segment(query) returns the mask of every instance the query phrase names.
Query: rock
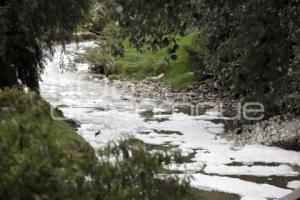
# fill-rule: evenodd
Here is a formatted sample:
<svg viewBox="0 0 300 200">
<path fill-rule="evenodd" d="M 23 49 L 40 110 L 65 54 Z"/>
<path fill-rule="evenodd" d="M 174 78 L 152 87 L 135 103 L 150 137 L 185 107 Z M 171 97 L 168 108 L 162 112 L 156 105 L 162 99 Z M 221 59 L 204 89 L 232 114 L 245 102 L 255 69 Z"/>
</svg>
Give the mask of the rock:
<svg viewBox="0 0 300 200">
<path fill-rule="evenodd" d="M 76 129 L 80 127 L 80 122 L 79 121 L 67 118 L 64 120 L 64 121 L 71 126 Z"/>
<path fill-rule="evenodd" d="M 225 134 L 224 133 L 222 137 L 229 139 L 233 139 L 237 144 L 254 144 L 258 143 L 273 146 L 277 146 L 285 149 L 292 150 L 300 151 L 300 134 L 299 129 L 300 119 L 294 118 L 296 119 L 289 120 L 281 119 L 280 115 L 274 117 L 267 120 L 250 125 L 242 125 L 242 132 L 239 128 L 234 131 L 227 130 Z"/>
</svg>

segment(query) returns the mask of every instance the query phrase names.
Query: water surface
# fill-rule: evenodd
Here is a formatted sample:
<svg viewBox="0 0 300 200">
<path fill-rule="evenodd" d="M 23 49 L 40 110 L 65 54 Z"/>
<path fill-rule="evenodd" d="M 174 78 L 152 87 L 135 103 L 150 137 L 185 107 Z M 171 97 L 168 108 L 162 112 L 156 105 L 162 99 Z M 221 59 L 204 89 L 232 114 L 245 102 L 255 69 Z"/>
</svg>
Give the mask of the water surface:
<svg viewBox="0 0 300 200">
<path fill-rule="evenodd" d="M 171 112 L 166 105 L 172 105 L 173 101 L 163 102 L 153 99 L 144 99 L 137 101 L 129 91 L 110 83 L 98 75 L 89 73 L 87 64 L 75 62 L 76 53 L 82 53 L 88 47 L 93 46 L 93 41 L 83 43 L 66 45 L 66 53 L 61 54 L 61 48 L 57 46 L 57 52 L 52 61 L 47 62 L 45 71 L 42 76 L 41 89 L 42 96 L 55 107 L 61 109 L 66 117 L 76 120 L 80 123 L 79 134 L 96 149 L 103 147 L 110 141 L 114 141 L 131 136 L 141 140 L 153 149 L 173 151 L 178 149 L 182 151 L 183 155 L 188 157 L 185 164 L 169 166 L 169 169 L 184 176 L 188 174 L 194 177 L 191 183 L 196 188 L 235 194 L 239 195 L 243 200 L 252 200 L 275 199 L 282 197 L 292 191 L 287 185 L 291 181 L 293 186 L 300 178 L 299 174 L 300 160 L 300 153 L 281 149 L 274 147 L 268 147 L 260 145 L 247 145 L 243 147 L 235 147 L 233 143 L 217 137 L 224 131 L 224 124 L 216 123 L 220 117 L 219 113 L 211 111 L 202 113 L 198 116 L 192 116 L 180 109 L 175 112 Z"/>
</svg>

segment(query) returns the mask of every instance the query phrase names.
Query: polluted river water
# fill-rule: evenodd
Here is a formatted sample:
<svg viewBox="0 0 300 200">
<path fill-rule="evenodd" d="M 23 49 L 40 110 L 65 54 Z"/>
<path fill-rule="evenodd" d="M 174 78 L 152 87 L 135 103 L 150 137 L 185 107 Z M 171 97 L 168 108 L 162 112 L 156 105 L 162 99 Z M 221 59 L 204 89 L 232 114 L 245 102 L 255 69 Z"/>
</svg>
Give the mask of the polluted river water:
<svg viewBox="0 0 300 200">
<path fill-rule="evenodd" d="M 97 75 L 89 73 L 88 64 L 79 62 L 76 58 L 77 53 L 83 53 L 86 48 L 93 46 L 93 41 L 66 45 L 64 53 L 60 47 L 56 47 L 56 52 L 53 59 L 45 64 L 45 70 L 41 78 L 41 94 L 52 106 L 60 109 L 66 117 L 78 121 L 80 125 L 78 132 L 95 150 L 103 147 L 111 141 L 117 141 L 122 138 L 133 137 L 138 139 L 151 146 L 170 150 L 180 150 L 184 156 L 190 157 L 185 163 L 179 165 L 175 164 L 167 167 L 183 177 L 187 175 L 192 176 L 191 185 L 200 190 L 221 192 L 238 195 L 241 200 L 257 200 L 278 199 L 288 194 L 300 186 L 300 153 L 262 145 L 248 145 L 241 147 L 237 147 L 231 142 L 217 137 L 224 132 L 224 125 L 220 123 L 213 123 L 221 117 L 219 113 L 210 111 L 197 115 L 190 115 L 180 112 L 172 112 L 161 105 L 172 105 L 172 101 L 166 102 L 145 98 L 141 101 L 137 101 L 133 94 Z M 225 196 L 219 199 L 232 199 Z"/>
</svg>

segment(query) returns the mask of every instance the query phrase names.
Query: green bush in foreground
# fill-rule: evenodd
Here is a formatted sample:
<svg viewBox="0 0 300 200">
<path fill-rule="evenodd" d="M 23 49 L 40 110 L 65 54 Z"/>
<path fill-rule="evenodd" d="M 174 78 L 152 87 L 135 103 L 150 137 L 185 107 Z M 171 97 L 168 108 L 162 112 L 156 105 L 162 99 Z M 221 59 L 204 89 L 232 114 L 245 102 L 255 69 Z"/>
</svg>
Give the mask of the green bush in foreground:
<svg viewBox="0 0 300 200">
<path fill-rule="evenodd" d="M 0 158 L 0 199 L 58 199 L 74 197 L 78 198 L 83 197 L 86 190 L 85 176 L 96 163 L 95 154 L 92 148 L 78 135 L 74 131 L 71 127 L 62 122 L 52 120 L 50 116 L 50 106 L 35 93 L 24 94 L 15 89 L 8 90 L 0 91 L 0 107 L 2 110 L 0 113 Z"/>
<path fill-rule="evenodd" d="M 181 181 L 180 185 L 176 177 L 162 178 L 156 178 L 158 174 L 163 172 L 163 165 L 169 164 L 177 158 L 159 153 L 149 154 L 141 142 L 135 139 L 131 139 L 120 143 L 110 145 L 99 152 L 100 157 L 100 161 L 92 175 L 93 179 L 92 183 L 93 187 L 98 189 L 95 194 L 97 198 L 106 199 L 120 199 L 124 200 L 131 199 L 139 200 L 150 199 L 156 200 L 160 199 L 163 200 L 167 199 L 174 200 L 189 199 L 192 197 L 188 187 L 188 181 Z"/>
<path fill-rule="evenodd" d="M 162 154 L 149 154 L 142 145 L 133 140 L 121 142 L 117 145 L 110 145 L 99 152 L 99 161 L 97 161 L 93 150 L 71 127 L 63 122 L 52 120 L 50 116 L 50 106 L 35 93 L 24 94 L 16 89 L 10 90 L 0 90 L 0 136 L 0 199 L 102 199 L 106 200 L 119 199 L 164 199 L 168 200 L 185 199 L 189 197 L 188 183 L 184 181 L 178 182 L 177 178 L 168 178 L 160 179 L 156 177 L 161 171 L 163 165 L 171 162 L 173 158 Z"/>
</svg>

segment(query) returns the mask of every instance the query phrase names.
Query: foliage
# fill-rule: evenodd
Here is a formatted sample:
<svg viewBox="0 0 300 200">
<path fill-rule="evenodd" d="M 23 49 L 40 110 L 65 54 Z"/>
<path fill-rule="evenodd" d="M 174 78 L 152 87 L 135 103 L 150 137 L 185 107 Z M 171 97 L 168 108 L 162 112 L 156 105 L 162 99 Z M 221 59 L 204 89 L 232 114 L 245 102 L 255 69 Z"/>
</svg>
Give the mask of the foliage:
<svg viewBox="0 0 300 200">
<path fill-rule="evenodd" d="M 176 40 L 180 46 L 177 51 L 177 59 L 175 60 L 170 59 L 170 55 L 168 53 L 168 48 L 160 49 L 156 51 L 152 51 L 150 47 L 146 46 L 138 50 L 132 47 L 127 39 L 123 40 L 121 49 L 125 49 L 120 57 L 120 53 L 113 53 L 112 51 L 117 49 L 117 46 L 113 48 L 110 44 L 108 49 L 106 47 L 109 42 L 109 37 L 104 40 L 101 36 L 98 41 L 99 45 L 88 50 L 82 57 L 86 61 L 92 66 L 91 70 L 98 73 L 109 75 L 109 79 L 129 79 L 131 78 L 140 80 L 145 79 L 163 74 L 166 75 L 161 79 L 166 83 L 176 88 L 183 89 L 194 86 L 197 82 L 196 78 L 194 74 L 195 69 L 190 66 L 187 50 L 184 47 L 191 44 L 192 40 L 197 34 L 193 32 L 182 37 L 177 37 Z M 103 66 L 109 66 L 109 69 L 102 67 Z M 118 38 L 118 36 L 111 36 L 113 38 Z M 109 65 L 105 65 L 106 63 L 110 63 Z M 111 31 L 107 35 L 109 36 Z M 110 55 L 116 55 L 113 57 Z"/>
<path fill-rule="evenodd" d="M 148 77 L 156 76 L 167 71 L 168 67 L 168 64 L 166 60 L 166 55 L 164 49 L 154 53 L 146 48 L 142 49 L 138 51 L 134 48 L 132 48 L 127 40 L 123 41 L 124 47 L 124 56 L 119 56 L 115 57 L 115 62 L 114 73 L 129 78 L 144 79 Z"/>
<path fill-rule="evenodd" d="M 146 44 L 150 45 L 154 49 L 168 46 L 175 43 L 174 33 L 179 33 L 183 34 L 186 27 L 186 22 L 182 21 L 181 18 L 187 19 L 190 14 L 190 7 L 186 6 L 191 2 L 189 1 L 171 0 L 173 1 L 165 0 L 156 0 L 152 1 L 140 0 L 131 0 L 127 1 L 117 0 L 112 1 L 108 0 L 103 0 L 104 4 L 108 7 L 113 8 L 110 12 L 112 16 L 111 18 L 117 21 L 122 30 L 121 32 L 122 36 L 129 37 L 129 42 L 135 47 L 139 49 Z"/>
<path fill-rule="evenodd" d="M 288 113 L 293 113 L 300 114 L 300 96 L 299 92 L 295 92 L 284 96 L 282 100 L 281 98 L 280 104 L 281 110 L 285 113 L 290 112 Z"/>
<path fill-rule="evenodd" d="M 95 177 L 91 183 L 98 189 L 96 192 L 97 197 L 103 199 L 135 199 L 139 200 L 150 199 L 156 200 L 157 199 L 165 199 L 174 200 L 189 199 L 193 196 L 189 193 L 188 182 L 183 180 L 179 185 L 177 178 L 172 177 L 160 178 L 157 177 L 159 172 L 161 172 L 163 166 L 171 163 L 176 157 L 174 158 L 166 154 L 158 153 L 149 154 L 141 142 L 135 139 L 129 139 L 131 140 L 124 141 L 119 144 L 112 144 L 99 152 L 100 159 L 100 163 L 97 167 L 95 173 L 91 176 Z"/>
<path fill-rule="evenodd" d="M 187 34 L 183 36 L 179 36 L 176 38 L 176 42 L 178 46 L 178 48 L 176 51 L 177 58 L 174 60 L 170 60 L 170 66 L 168 70 L 164 79 L 165 82 L 170 85 L 176 88 L 181 89 L 188 89 L 193 87 L 198 84 L 197 75 L 197 65 L 194 65 L 191 60 L 189 56 L 189 52 L 187 50 L 188 47 L 193 45 L 193 41 L 194 39 L 198 34 L 196 31 L 192 30 L 191 33 L 187 33 Z"/>
<path fill-rule="evenodd" d="M 102 2 L 95 2 L 90 12 L 91 16 L 93 16 L 91 23 L 90 31 L 100 35 L 101 35 L 102 31 L 103 33 L 105 26 L 111 22 L 109 15 L 110 17 L 109 10 Z"/>
<path fill-rule="evenodd" d="M 300 66 L 299 56 L 300 4 L 299 0 L 283 1 L 256 0 L 252 1 L 224 0 L 220 1 L 202 0 L 190 1 L 168 0 L 156 0 L 152 1 L 140 0 L 114 0 L 106 4 L 114 4 L 116 9 L 112 16 L 120 23 L 123 35 L 129 37 L 129 41 L 138 49 L 145 44 L 151 44 L 154 49 L 158 47 L 167 46 L 173 41 L 173 34 L 183 33 L 187 27 L 193 26 L 204 32 L 207 38 L 195 42 L 204 42 L 206 53 L 200 52 L 196 49 L 190 48 L 190 52 L 199 64 L 201 70 L 207 70 L 218 82 L 223 94 L 244 98 L 259 99 L 269 106 L 268 112 L 275 114 L 280 112 L 281 97 L 295 92 L 299 93 L 299 85 L 293 86 L 298 89 L 291 92 L 289 82 L 295 78 L 295 83 L 299 84 L 299 76 L 289 76 L 290 72 L 299 71 Z"/>
<path fill-rule="evenodd" d="M 90 0 L 54 0 L 50 1 L 38 0 L 25 0 L 21 1 L 17 0 L 3 0 L 0 5 L 0 34 L 1 38 L 0 47 L 0 87 L 11 86 L 17 83 L 17 79 L 21 80 L 23 84 L 33 89 L 38 90 L 39 75 L 43 69 L 43 61 L 53 53 L 52 49 L 53 43 L 51 40 L 52 37 L 57 37 L 64 38 L 64 36 L 71 34 L 76 30 L 78 24 L 85 16 L 90 4 Z"/>
<path fill-rule="evenodd" d="M 209 29 L 211 35 L 208 45 L 208 49 L 215 61 L 213 63 L 224 92 L 229 91 L 237 96 L 250 98 L 259 100 L 264 103 L 270 115 L 277 114 L 281 109 L 277 103 L 282 104 L 282 97 L 289 96 L 290 93 L 299 92 L 299 90 L 295 90 L 291 91 L 290 84 L 293 80 L 288 71 L 294 71 L 299 67 L 299 61 L 296 57 L 299 46 L 299 35 L 298 31 L 300 27 L 299 15 L 300 8 L 299 3 L 291 1 L 237 1 L 226 1 L 221 3 L 209 4 L 213 9 L 210 16 L 205 20 Z M 290 103 L 286 100 L 284 103 Z M 300 77 L 298 75 L 298 82 Z M 288 107 L 293 105 L 289 104 Z"/>
<path fill-rule="evenodd" d="M 300 24 L 297 21 L 297 12 L 298 8 L 290 3 L 283 1 L 255 1 L 251 2 L 247 1 L 228 1 L 224 3 L 208 4 L 214 6 L 213 15 L 208 17 L 207 22 L 212 35 L 208 45 L 210 52 L 213 53 L 218 63 L 215 64 L 220 77 L 223 82 L 224 89 L 229 89 L 240 95 L 251 95 L 258 96 L 276 92 L 281 86 L 281 81 L 287 74 L 294 60 L 295 54 L 293 47 L 297 41 L 297 30 Z"/>
<path fill-rule="evenodd" d="M 0 151 L 1 155 L 0 168 L 0 199 L 62 199 L 73 197 L 77 199 L 83 198 L 86 190 L 85 175 L 89 173 L 89 169 L 96 164 L 95 154 L 93 150 L 71 127 L 60 121 L 55 121 L 50 118 L 50 106 L 35 93 L 31 93 L 24 95 L 19 90 L 8 90 L 0 91 L 0 107 L 2 110 L 0 113 Z"/>
<path fill-rule="evenodd" d="M 204 29 L 200 31 L 192 38 L 192 42 L 188 45 L 185 48 L 188 53 L 188 58 L 187 58 L 190 62 L 190 63 L 196 70 L 197 77 L 199 81 L 205 81 L 209 79 L 215 79 L 215 71 L 210 62 L 209 58 L 211 58 L 211 56 L 209 55 L 207 47 L 208 39 L 206 31 Z"/>
<path fill-rule="evenodd" d="M 163 166 L 179 158 L 161 153 L 155 153 L 151 154 L 138 142 L 134 140 L 122 141 L 118 144 L 111 144 L 99 152 L 99 160 L 96 159 L 94 150 L 68 125 L 61 121 L 54 121 L 50 115 L 50 106 L 35 93 L 24 94 L 16 89 L 0 90 L 0 106 L 2 110 L 0 114 L 0 152 L 1 156 L 0 167 L 0 199 L 102 199 L 106 200 L 119 199 L 147 199 L 151 200 L 162 199 L 170 200 L 191 199 L 191 194 L 188 185 L 188 181 L 178 181 L 176 177 L 157 177 Z"/>
<path fill-rule="evenodd" d="M 105 48 L 101 47 L 96 47 L 98 48 L 93 47 L 95 48 L 89 48 L 82 57 L 86 61 L 90 64 L 90 68 L 92 72 L 101 74 L 110 75 L 113 71 L 114 61 L 113 56 L 112 56 L 110 51 Z"/>
<path fill-rule="evenodd" d="M 93 24 L 92 31 L 97 32 L 98 38 L 96 43 L 96 47 L 89 48 L 81 57 L 90 64 L 91 71 L 97 73 L 108 75 L 112 74 L 114 70 L 114 56 L 119 55 L 123 55 L 123 50 L 121 45 L 121 41 L 119 35 L 119 29 L 110 19 L 105 16 L 103 16 L 107 11 L 104 6 L 101 4 L 97 7 L 100 13 L 95 13 L 95 19 Z"/>
</svg>

